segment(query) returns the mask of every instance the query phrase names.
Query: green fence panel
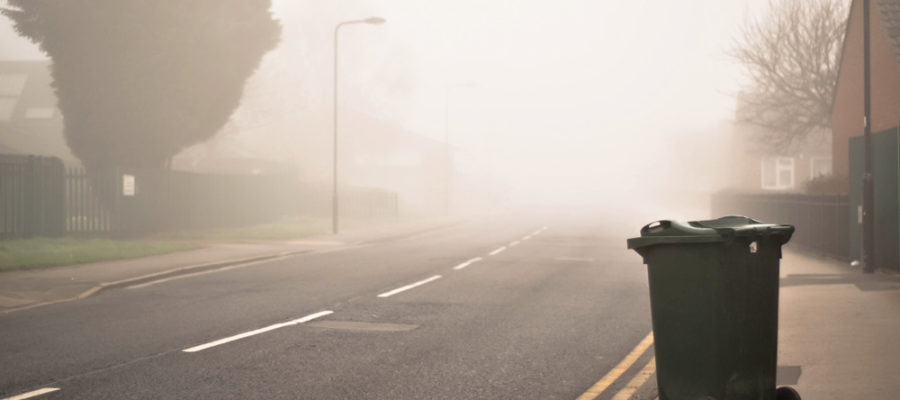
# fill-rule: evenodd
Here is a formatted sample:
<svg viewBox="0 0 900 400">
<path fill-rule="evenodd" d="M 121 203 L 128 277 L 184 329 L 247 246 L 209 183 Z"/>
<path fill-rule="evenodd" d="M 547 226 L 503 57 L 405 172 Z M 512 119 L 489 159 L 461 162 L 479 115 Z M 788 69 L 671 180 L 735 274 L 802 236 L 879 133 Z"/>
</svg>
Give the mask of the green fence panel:
<svg viewBox="0 0 900 400">
<path fill-rule="evenodd" d="M 876 267 L 900 270 L 900 197 L 900 127 L 872 134 L 874 187 L 875 191 L 875 241 L 875 252 L 874 259 Z M 864 171 L 864 137 L 858 136 L 850 139 L 849 147 L 850 151 L 849 176 L 850 208 L 848 217 L 850 230 L 851 253 L 854 259 L 860 259 L 862 228 L 860 223 L 859 212 L 862 202 L 862 178 Z"/>
</svg>

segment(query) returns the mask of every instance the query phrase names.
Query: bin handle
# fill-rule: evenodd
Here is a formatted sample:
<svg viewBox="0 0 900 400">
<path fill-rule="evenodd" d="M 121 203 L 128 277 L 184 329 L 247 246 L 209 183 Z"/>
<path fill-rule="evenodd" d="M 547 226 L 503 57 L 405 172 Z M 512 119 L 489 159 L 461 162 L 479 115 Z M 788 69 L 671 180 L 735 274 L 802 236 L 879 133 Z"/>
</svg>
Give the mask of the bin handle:
<svg viewBox="0 0 900 400">
<path fill-rule="evenodd" d="M 641 232 L 642 236 L 643 236 L 649 233 L 654 233 L 671 227 L 671 220 L 659 220 L 650 223 L 641 228 Z"/>
</svg>

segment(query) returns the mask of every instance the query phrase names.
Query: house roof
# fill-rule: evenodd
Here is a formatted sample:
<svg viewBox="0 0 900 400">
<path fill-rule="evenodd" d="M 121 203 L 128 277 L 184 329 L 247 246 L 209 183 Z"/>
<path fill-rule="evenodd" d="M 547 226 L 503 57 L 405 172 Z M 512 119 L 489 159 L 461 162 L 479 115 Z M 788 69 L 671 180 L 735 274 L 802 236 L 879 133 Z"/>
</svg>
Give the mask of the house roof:
<svg viewBox="0 0 900 400">
<path fill-rule="evenodd" d="M 14 89 L 16 93 L 4 91 L 1 95 L 5 97 L 14 97 L 17 101 L 17 111 L 12 118 L 16 119 L 23 118 L 26 107 L 56 107 L 57 99 L 52 87 L 52 81 L 49 61 L 0 61 L 0 76 L 12 76 L 19 75 L 26 78 L 21 82 L 21 86 L 5 88 L 3 89 Z"/>
<path fill-rule="evenodd" d="M 63 137 L 63 119 L 57 108 L 57 101 L 52 84 L 50 69 L 51 63 L 45 60 L 37 61 L 14 61 L 2 60 L 0 64 L 0 101 L 4 102 L 5 108 L 0 111 L 0 151 L 53 156 L 68 160 L 74 159 Z"/>
</svg>

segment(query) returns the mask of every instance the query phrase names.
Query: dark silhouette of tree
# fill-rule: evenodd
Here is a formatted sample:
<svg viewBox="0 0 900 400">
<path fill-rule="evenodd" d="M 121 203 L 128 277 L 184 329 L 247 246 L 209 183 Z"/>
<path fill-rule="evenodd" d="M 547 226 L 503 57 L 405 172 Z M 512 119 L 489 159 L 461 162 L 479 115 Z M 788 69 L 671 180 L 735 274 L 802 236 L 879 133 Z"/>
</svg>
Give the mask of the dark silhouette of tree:
<svg viewBox="0 0 900 400">
<path fill-rule="evenodd" d="M 768 12 L 760 18 L 747 20 L 738 39 L 729 53 L 730 57 L 743 66 L 749 80 L 741 95 L 738 119 L 762 127 L 763 139 L 769 146 L 782 148 L 803 141 L 810 134 L 822 129 L 830 129 L 833 94 L 837 79 L 841 46 L 846 29 L 847 11 L 845 0 L 770 0 Z"/>
<path fill-rule="evenodd" d="M 64 119 L 66 140 L 73 153 L 90 169 L 103 169 L 111 167 L 160 168 L 183 148 L 210 138 L 223 126 L 240 103 L 245 81 L 258 66 L 263 55 L 278 44 L 282 27 L 270 14 L 271 0 L 9 0 L 2 13 L 14 21 L 17 31 L 37 44 L 52 60 L 53 84 Z"/>
</svg>

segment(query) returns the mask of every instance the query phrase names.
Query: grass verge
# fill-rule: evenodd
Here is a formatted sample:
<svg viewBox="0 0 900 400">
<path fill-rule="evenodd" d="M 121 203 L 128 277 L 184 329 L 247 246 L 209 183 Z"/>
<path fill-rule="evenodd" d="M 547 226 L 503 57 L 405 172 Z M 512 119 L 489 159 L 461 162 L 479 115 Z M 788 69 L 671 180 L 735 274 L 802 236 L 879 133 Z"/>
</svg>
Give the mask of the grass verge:
<svg viewBox="0 0 900 400">
<path fill-rule="evenodd" d="M 46 267 L 122 259 L 129 259 L 195 249 L 205 246 L 201 243 L 174 241 L 126 241 L 99 239 L 60 238 L 35 238 L 31 239 L 23 239 L 0 241 L 0 271 Z"/>
<path fill-rule="evenodd" d="M 330 234 L 332 228 L 331 219 L 307 217 L 293 217 L 282 219 L 269 223 L 240 227 L 192 231 L 182 231 L 174 233 L 169 233 L 157 237 L 161 240 L 171 239 L 182 240 L 205 241 L 282 241 L 300 239 L 311 236 L 324 235 Z M 385 219 L 371 219 L 343 218 L 341 222 L 341 230 L 344 231 L 387 224 L 393 222 Z"/>
<path fill-rule="evenodd" d="M 330 230 L 330 222 L 323 219 L 301 218 L 289 218 L 269 223 L 243 227 L 225 228 L 197 231 L 183 231 L 172 234 L 166 236 L 178 239 L 210 241 L 262 241 L 298 239 L 309 236 L 327 234 Z"/>
<path fill-rule="evenodd" d="M 331 223 L 330 219 L 314 218 L 286 218 L 275 222 L 245 227 L 226 228 L 200 231 L 185 231 L 159 234 L 139 240 L 122 241 L 118 240 L 65 238 L 41 238 L 0 241 L 0 271 L 47 267 L 150 256 L 195 249 L 204 247 L 205 243 L 229 241 L 273 241 L 298 239 L 311 236 L 328 234 L 331 230 Z M 342 222 L 342 229 L 351 229 L 382 224 L 386 222 L 378 220 L 365 220 L 347 219 Z"/>
</svg>

